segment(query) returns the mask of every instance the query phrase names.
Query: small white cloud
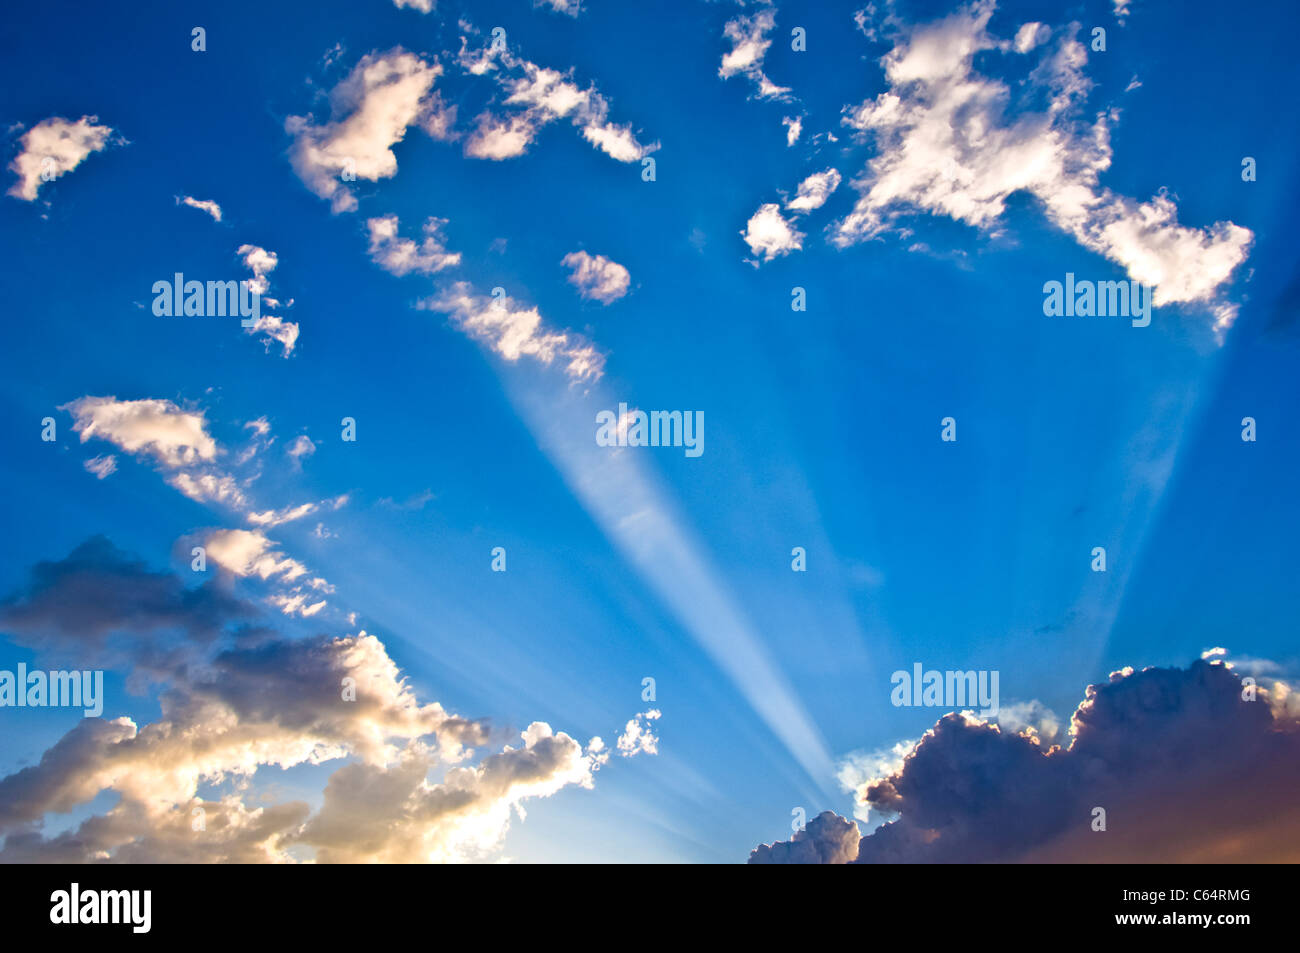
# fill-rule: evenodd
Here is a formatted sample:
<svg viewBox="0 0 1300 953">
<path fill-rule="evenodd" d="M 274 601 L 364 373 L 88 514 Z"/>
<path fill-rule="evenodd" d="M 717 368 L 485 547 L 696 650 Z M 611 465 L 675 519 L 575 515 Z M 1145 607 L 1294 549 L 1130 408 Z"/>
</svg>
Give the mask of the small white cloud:
<svg viewBox="0 0 1300 953">
<path fill-rule="evenodd" d="M 289 445 L 286 449 L 286 453 L 293 458 L 298 461 L 313 454 L 316 450 L 316 445 L 307 435 L 303 434 L 296 437 Z"/>
<path fill-rule="evenodd" d="M 538 8 L 543 7 L 547 7 L 555 12 L 561 13 L 576 18 L 581 11 L 580 0 L 534 0 L 534 7 Z"/>
<path fill-rule="evenodd" d="M 95 475 L 98 479 L 103 480 L 116 471 L 117 467 L 115 454 L 96 456 L 85 461 L 83 465 L 87 471 Z"/>
<path fill-rule="evenodd" d="M 285 582 L 291 582 L 307 574 L 308 570 L 299 562 L 275 550 L 275 544 L 259 531 L 240 529 L 224 529 L 214 531 L 204 539 L 203 544 L 208 556 L 222 568 L 238 576 L 256 576 L 264 580 L 275 577 Z"/>
<path fill-rule="evenodd" d="M 261 340 L 269 351 L 272 340 L 282 345 L 282 356 L 286 358 L 293 352 L 300 332 L 299 325 L 294 322 L 286 321 L 276 315 L 263 315 L 243 330 L 250 335 L 263 335 Z"/>
<path fill-rule="evenodd" d="M 797 213 L 803 213 L 820 208 L 837 188 L 841 181 L 841 174 L 833 168 L 809 176 L 798 186 L 796 198 L 786 203 L 787 209 Z"/>
<path fill-rule="evenodd" d="M 440 231 L 447 223 L 447 219 L 429 218 L 424 225 L 425 239 L 419 244 L 398 236 L 399 220 L 397 214 L 368 219 L 367 224 L 369 235 L 369 253 L 372 260 L 391 273 L 400 276 L 415 272 L 423 274 L 433 274 L 461 263 L 461 254 L 446 251 Z"/>
<path fill-rule="evenodd" d="M 572 270 L 569 281 L 584 299 L 595 300 L 607 305 L 627 294 L 630 283 L 630 274 L 625 267 L 602 255 L 593 256 L 584 251 L 576 251 L 565 256 L 561 263 Z"/>
<path fill-rule="evenodd" d="M 416 124 L 433 137 L 449 137 L 454 118 L 432 86 L 443 71 L 439 64 L 427 64 L 416 55 L 397 48 L 386 53 L 366 55 L 330 95 L 331 120 L 318 125 L 308 116 L 289 117 L 285 129 L 295 138 L 289 158 L 300 179 L 321 198 L 330 200 L 335 213 L 355 210 L 358 202 L 348 183 L 357 180 L 375 181 L 397 175 L 397 161 L 391 147 L 404 139 L 407 128 Z"/>
<path fill-rule="evenodd" d="M 548 366 L 558 360 L 564 362 L 566 374 L 574 381 L 598 379 L 602 375 L 605 356 L 581 336 L 569 331 L 560 332 L 549 329 L 544 323 L 536 306 L 527 309 L 507 296 L 490 297 L 476 294 L 467 282 L 457 282 L 438 296 L 420 302 L 418 307 L 448 314 L 460 330 L 487 345 L 505 360 L 513 363 L 526 356 Z"/>
<path fill-rule="evenodd" d="M 718 74 L 723 80 L 742 73 L 757 85 L 759 98 L 788 98 L 789 89 L 778 86 L 770 81 L 762 69 L 763 60 L 771 43 L 768 35 L 775 26 L 775 13 L 769 7 L 751 16 L 738 17 L 727 22 L 724 27 L 724 35 L 732 42 L 732 49 L 723 56 Z"/>
<path fill-rule="evenodd" d="M 208 214 L 217 222 L 222 222 L 222 212 L 221 208 L 217 202 L 210 200 L 199 200 L 189 196 L 177 197 L 177 202 L 204 212 Z"/>
<path fill-rule="evenodd" d="M 70 412 L 74 419 L 73 427 L 83 444 L 93 437 L 109 440 L 127 453 L 148 455 L 165 466 L 175 468 L 215 459 L 217 452 L 216 443 L 207 432 L 205 416 L 201 411 L 185 411 L 170 401 L 157 399 L 119 401 L 114 397 L 92 397 L 86 396 L 59 408 Z"/>
<path fill-rule="evenodd" d="M 26 201 L 35 201 L 42 185 L 73 170 L 92 152 L 102 151 L 108 143 L 113 131 L 108 125 L 98 125 L 96 116 L 84 116 L 76 122 L 58 117 L 45 119 L 26 132 L 20 139 L 22 150 L 8 167 L 17 174 L 18 180 L 9 190 L 7 194 Z"/>
<path fill-rule="evenodd" d="M 780 206 L 774 203 L 763 204 L 749 220 L 745 230 L 740 233 L 752 252 L 765 262 L 802 248 L 803 233 L 797 232 L 781 214 Z"/>
<path fill-rule="evenodd" d="M 626 723 L 624 732 L 618 737 L 616 745 L 618 750 L 623 757 L 632 757 L 639 753 L 658 754 L 658 739 L 653 730 L 652 722 L 660 718 L 662 713 L 655 708 L 642 713 L 639 713 Z M 593 750 L 599 751 L 603 744 L 594 746 Z M 593 739 L 594 744 L 600 739 Z"/>
<path fill-rule="evenodd" d="M 784 117 L 782 123 L 786 128 L 787 147 L 793 147 L 800 137 L 802 130 L 802 117 Z"/>
<path fill-rule="evenodd" d="M 278 257 L 275 253 L 251 244 L 243 244 L 237 250 L 237 254 L 243 259 L 244 265 L 253 272 L 254 278 L 249 280 L 249 289 L 259 295 L 265 295 L 269 288 L 269 280 L 265 277 L 278 266 Z"/>
<path fill-rule="evenodd" d="M 1026 53 L 1045 42 L 1050 36 L 1051 31 L 1045 24 L 1037 22 L 1030 22 L 1022 25 L 1017 32 L 1013 42 L 1014 49 L 1019 53 Z"/>
</svg>

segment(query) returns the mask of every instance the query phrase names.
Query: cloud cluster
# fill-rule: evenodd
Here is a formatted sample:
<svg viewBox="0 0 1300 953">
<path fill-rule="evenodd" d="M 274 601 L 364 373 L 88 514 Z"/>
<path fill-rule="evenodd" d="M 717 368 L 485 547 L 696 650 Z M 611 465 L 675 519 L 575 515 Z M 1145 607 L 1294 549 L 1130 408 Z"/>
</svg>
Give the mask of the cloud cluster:
<svg viewBox="0 0 1300 953">
<path fill-rule="evenodd" d="M 430 217 L 424 225 L 424 240 L 419 244 L 398 235 L 399 221 L 397 214 L 368 219 L 367 226 L 369 237 L 369 253 L 372 260 L 390 273 L 401 276 L 414 272 L 429 275 L 460 264 L 461 256 L 459 252 L 447 252 L 440 232 L 447 225 L 447 220 Z"/>
<path fill-rule="evenodd" d="M 863 782 L 858 792 L 863 804 L 891 820 L 861 839 L 852 859 L 859 863 L 906 862 L 1296 862 L 1300 854 L 1300 709 L 1289 702 L 1294 694 L 1286 681 L 1260 678 L 1258 685 L 1244 682 L 1228 663 L 1197 660 L 1187 668 L 1126 669 L 1113 673 L 1106 684 L 1091 686 L 1071 721 L 1069 746 L 1046 745 L 1039 731 L 1017 731 L 980 720 L 969 713 L 945 715 L 887 774 Z M 810 853 L 793 842 L 758 848 L 750 860 L 801 862 Z"/>
<path fill-rule="evenodd" d="M 852 211 L 833 227 L 832 242 L 844 247 L 890 230 L 900 216 L 918 213 L 939 214 L 982 229 L 995 227 L 1011 194 L 1024 191 L 1039 200 L 1050 222 L 1088 249 L 1123 267 L 1131 279 L 1155 287 L 1155 305 L 1196 302 L 1211 308 L 1218 331 L 1231 324 L 1236 308 L 1221 299 L 1221 289 L 1246 257 L 1253 237 L 1249 230 L 1226 221 L 1202 229 L 1179 225 L 1174 200 L 1162 193 L 1143 203 L 1100 186 L 1099 176 L 1111 163 L 1109 131 L 1118 113 L 1105 111 L 1089 124 L 1078 117 L 1091 84 L 1085 73 L 1087 50 L 1075 39 L 1076 23 L 1049 42 L 1051 31 L 1040 23 L 1025 24 L 1010 43 L 992 36 L 986 28 L 995 6 L 993 0 L 978 0 L 941 20 L 918 26 L 901 25 L 892 50 L 882 59 L 888 90 L 845 111 L 844 123 L 876 144 L 876 154 L 853 185 L 860 195 Z M 982 53 L 1025 55 L 1040 47 L 1044 50 L 1020 95 L 1028 102 L 1043 99 L 1045 108 L 1024 107 L 1012 117 L 1013 93 L 1007 83 L 977 73 L 973 62 Z"/>
<path fill-rule="evenodd" d="M 805 234 L 796 229 L 791 219 L 782 214 L 781 207 L 778 203 L 764 203 L 749 220 L 741 236 L 757 259 L 753 263 L 765 262 L 801 249 Z M 821 207 L 841 183 L 841 175 L 837 170 L 831 168 L 809 175 L 798 185 L 795 197 L 785 202 L 785 208 L 795 216 L 804 215 Z"/>
<path fill-rule="evenodd" d="M 80 120 L 73 121 L 58 117 L 47 118 L 31 128 L 20 138 L 21 150 L 8 167 L 19 177 L 7 194 L 26 201 L 35 201 L 43 184 L 72 171 L 91 153 L 104 150 L 114 132 L 109 126 L 97 124 L 96 116 L 83 116 Z"/>
<path fill-rule="evenodd" d="M 155 573 L 100 538 L 89 540 L 62 561 L 38 565 L 26 590 L 0 605 L 0 626 L 44 655 L 73 653 L 84 665 L 157 660 L 149 672 L 163 683 L 158 720 L 141 726 L 129 718 L 82 719 L 36 763 L 0 779 L 0 861 L 91 862 L 279 862 L 310 858 L 325 862 L 474 860 L 499 847 L 514 815 L 523 816 L 523 801 L 550 796 L 568 786 L 591 787 L 600 744 L 583 745 L 537 721 L 521 734 L 521 741 L 471 763 L 477 749 L 491 740 L 485 722 L 455 716 L 436 703 L 421 702 L 378 638 L 368 634 L 290 639 L 248 623 L 252 608 L 211 584 L 188 590 L 171 573 Z M 255 807 L 245 802 L 260 768 L 345 761 L 329 778 L 319 812 L 299 801 Z M 41 819 L 86 805 L 106 790 L 118 794 L 117 803 L 61 834 L 44 837 Z M 207 784 L 227 788 L 215 798 L 198 796 Z M 109 637 L 128 640 L 128 654 Z"/>
<path fill-rule="evenodd" d="M 542 66 L 512 54 L 507 47 L 494 44 L 483 49 L 470 50 L 467 37 L 462 37 L 458 63 L 470 75 L 494 74 L 505 94 L 505 112 L 484 111 L 475 119 L 475 126 L 464 146 L 465 155 L 472 158 L 502 160 L 524 154 L 545 126 L 562 119 L 569 120 L 590 144 L 616 160 L 625 163 L 637 161 L 659 146 L 641 144 L 628 124 L 617 124 L 609 120 L 609 102 L 592 86 L 582 89 L 572 79 L 572 70 L 564 72 Z"/>
<path fill-rule="evenodd" d="M 650 709 L 636 715 L 626 723 L 624 731 L 616 740 L 616 748 L 623 757 L 632 757 L 639 753 L 657 754 L 659 737 L 654 733 L 653 722 L 661 718 L 662 712 L 657 709 Z"/>
<path fill-rule="evenodd" d="M 278 266 L 278 255 L 259 246 L 244 243 L 236 251 L 246 267 L 252 272 L 254 277 L 248 280 L 249 289 L 260 296 L 262 304 L 277 309 L 281 303 L 275 298 L 266 296 L 270 288 L 268 274 Z M 300 332 L 299 325 L 270 314 L 260 314 L 253 324 L 244 329 L 246 334 L 263 336 L 262 340 L 268 350 L 273 340 L 282 345 L 282 356 L 287 357 L 293 352 Z"/>
<path fill-rule="evenodd" d="M 73 415 L 73 428 L 83 443 L 93 438 L 108 440 L 122 450 L 155 463 L 168 484 L 196 502 L 217 504 L 242 515 L 257 530 L 219 529 L 192 541 L 205 547 L 208 557 L 223 569 L 237 576 L 253 576 L 290 587 L 268 599 L 286 613 L 310 617 L 327 605 L 317 594 L 333 591 L 324 579 L 309 576 L 305 566 L 277 551 L 262 530 L 305 517 L 327 507 L 338 510 L 349 500 L 346 495 L 323 501 L 294 504 L 278 509 L 258 510 L 247 496 L 244 485 L 219 462 L 224 453 L 209 432 L 204 411 L 181 408 L 169 400 L 152 399 L 120 401 L 115 397 L 84 397 L 61 407 Z M 256 419 L 245 426 L 254 431 L 253 443 L 236 463 L 247 464 L 263 446 L 268 446 L 269 423 Z M 117 468 L 115 458 L 96 457 L 85 466 L 102 479 Z M 309 438 L 302 434 L 286 449 L 295 462 L 315 449 Z M 256 262 L 263 249 L 253 249 L 247 255 Z"/>
</svg>

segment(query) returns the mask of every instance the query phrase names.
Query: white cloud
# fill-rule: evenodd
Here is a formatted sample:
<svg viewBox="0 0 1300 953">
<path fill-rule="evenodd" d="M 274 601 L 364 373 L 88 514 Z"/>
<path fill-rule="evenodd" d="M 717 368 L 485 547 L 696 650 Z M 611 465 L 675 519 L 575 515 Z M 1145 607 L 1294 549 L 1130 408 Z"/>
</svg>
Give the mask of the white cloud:
<svg viewBox="0 0 1300 953">
<path fill-rule="evenodd" d="M 242 258 L 244 265 L 253 272 L 254 278 L 248 281 L 250 290 L 259 295 L 265 295 L 269 289 L 269 280 L 265 277 L 278 266 L 278 255 L 261 247 L 250 244 L 243 244 L 237 250 L 237 254 Z"/>
<path fill-rule="evenodd" d="M 178 471 L 165 476 L 167 483 L 184 495 L 197 502 L 215 502 L 242 511 L 248 506 L 248 501 L 238 483 L 233 476 L 214 471 Z"/>
<path fill-rule="evenodd" d="M 74 429 L 83 444 L 93 437 L 109 440 L 125 452 L 150 456 L 163 465 L 174 468 L 216 459 L 217 445 L 208 433 L 203 411 L 184 411 L 171 401 L 156 399 L 119 401 L 114 397 L 91 397 L 87 396 L 60 407 L 74 416 Z"/>
<path fill-rule="evenodd" d="M 581 10 L 580 0 L 534 0 L 534 7 L 547 7 L 556 12 L 568 15 L 575 18 L 580 14 Z"/>
<path fill-rule="evenodd" d="M 1013 42 L 1014 49 L 1019 53 L 1026 53 L 1044 43 L 1050 38 L 1051 30 L 1045 24 L 1037 22 L 1029 22 L 1022 25 L 1017 32 Z"/>
<path fill-rule="evenodd" d="M 266 276 L 278 266 L 278 254 L 255 245 L 243 244 L 237 250 L 244 263 L 253 273 L 254 277 L 248 280 L 249 289 L 261 297 L 263 305 L 277 308 L 281 302 L 266 296 L 271 284 Z M 251 335 L 261 335 L 268 352 L 272 341 L 280 343 L 282 347 L 282 356 L 288 358 L 293 351 L 300 333 L 299 325 L 271 314 L 261 314 L 251 325 L 244 327 L 244 333 Z"/>
<path fill-rule="evenodd" d="M 789 89 L 773 84 L 762 69 L 763 60 L 771 43 L 768 36 L 775 24 L 775 13 L 770 7 L 750 16 L 741 16 L 727 22 L 724 27 L 724 35 L 732 42 L 732 49 L 723 56 L 718 74 L 724 80 L 742 73 L 757 85 L 759 98 L 788 98 Z"/>
<path fill-rule="evenodd" d="M 307 574 L 307 568 L 297 561 L 276 550 L 276 544 L 259 531 L 242 529 L 220 529 L 212 532 L 204 538 L 202 543 L 209 558 L 228 571 L 238 576 L 256 576 L 264 580 L 274 577 L 284 582 L 291 582 Z"/>
<path fill-rule="evenodd" d="M 745 229 L 741 234 L 753 253 L 766 262 L 793 251 L 801 249 L 804 235 L 793 228 L 789 222 L 781 215 L 780 206 L 775 203 L 763 204 L 749 220 Z"/>
<path fill-rule="evenodd" d="M 460 264 L 461 254 L 446 251 L 440 231 L 447 223 L 447 219 L 429 218 L 424 225 L 425 238 L 418 246 L 413 240 L 398 237 L 399 219 L 395 214 L 370 219 L 366 222 L 369 233 L 369 253 L 372 260 L 391 273 L 400 276 L 413 272 L 432 274 Z"/>
<path fill-rule="evenodd" d="M 797 213 L 807 212 L 822 207 L 841 182 L 841 174 L 833 168 L 809 176 L 798 185 L 796 198 L 786 203 L 786 208 Z"/>
<path fill-rule="evenodd" d="M 290 117 L 285 128 L 295 138 L 289 154 L 295 170 L 304 183 L 319 196 L 331 201 L 334 212 L 353 211 L 357 206 L 356 198 L 344 177 L 374 181 L 395 176 L 398 164 L 392 147 L 403 140 L 408 127 L 419 124 L 429 135 L 446 138 L 454 119 L 433 87 L 443 68 L 438 64 L 427 64 L 416 55 L 397 48 L 386 53 L 366 55 L 331 94 L 331 120 L 318 126 L 307 116 Z"/>
<path fill-rule="evenodd" d="M 639 713 L 626 723 L 624 731 L 617 739 L 616 746 L 621 755 L 625 757 L 632 757 L 639 753 L 645 753 L 653 755 L 658 753 L 658 738 L 654 733 L 652 722 L 660 718 L 662 714 L 658 709 L 651 709 L 643 713 Z"/>
<path fill-rule="evenodd" d="M 548 366 L 557 361 L 563 361 L 566 373 L 573 381 L 598 379 L 602 375 L 605 357 L 581 336 L 569 331 L 557 332 L 546 327 L 536 306 L 525 308 L 507 296 L 491 297 L 476 294 L 467 282 L 457 282 L 441 294 L 420 303 L 420 307 L 448 314 L 461 331 L 487 345 L 505 360 L 513 363 L 526 356 Z"/>
<path fill-rule="evenodd" d="M 314 454 L 316 450 L 316 445 L 307 435 L 303 434 L 296 437 L 289 445 L 286 449 L 286 453 L 297 461 Z"/>
<path fill-rule="evenodd" d="M 582 89 L 572 81 L 573 70 L 564 72 L 544 67 L 515 56 L 506 49 L 469 51 L 466 38 L 462 37 L 462 47 L 458 59 L 461 68 L 476 76 L 495 70 L 498 82 L 506 93 L 504 105 L 523 110 L 502 115 L 487 110 L 477 117 L 475 129 L 465 143 L 464 152 L 467 157 L 494 160 L 513 158 L 525 153 L 544 126 L 561 119 L 568 119 L 593 146 L 617 161 L 627 163 L 637 161 L 659 146 L 640 144 L 629 125 L 620 125 L 609 121 L 609 102 L 592 86 Z"/>
<path fill-rule="evenodd" d="M 627 294 L 630 283 L 630 275 L 625 267 L 602 255 L 593 256 L 584 251 L 576 251 L 565 256 L 561 263 L 572 270 L 569 281 L 584 299 L 595 300 L 607 305 Z"/>
<path fill-rule="evenodd" d="M 786 117 L 782 119 L 782 124 L 786 127 L 787 133 L 786 138 L 788 147 L 793 147 L 800 137 L 802 130 L 802 117 Z"/>
<path fill-rule="evenodd" d="M 257 526 L 272 527 L 296 520 L 316 512 L 319 508 L 319 504 L 310 502 L 277 510 L 273 509 L 259 512 L 252 512 L 248 514 L 247 519 L 249 523 Z"/>
<path fill-rule="evenodd" d="M 80 120 L 72 121 L 58 117 L 47 118 L 26 132 L 20 139 L 22 150 L 8 167 L 18 175 L 18 181 L 9 189 L 7 194 L 28 201 L 35 201 L 43 184 L 72 171 L 92 152 L 103 151 L 114 131 L 106 125 L 97 125 L 97 116 L 83 116 Z"/>
<path fill-rule="evenodd" d="M 221 208 L 217 202 L 210 200 L 199 200 L 189 196 L 177 197 L 177 202 L 204 212 L 211 216 L 217 222 L 222 222 L 222 212 Z"/>
<path fill-rule="evenodd" d="M 286 358 L 293 352 L 300 332 L 299 325 L 294 322 L 286 321 L 275 315 L 262 315 L 251 325 L 243 329 L 245 333 L 251 335 L 263 334 L 262 340 L 268 350 L 272 341 L 280 343 L 282 347 L 282 356 Z"/>
<path fill-rule="evenodd" d="M 394 5 L 398 8 L 409 8 L 425 14 L 431 13 L 434 9 L 436 4 L 434 0 L 394 0 Z"/>
<path fill-rule="evenodd" d="M 975 54 L 1007 47 L 985 29 L 994 7 L 992 0 L 981 0 L 935 23 L 903 29 L 883 63 L 889 90 L 846 111 L 845 123 L 876 142 L 876 154 L 854 186 L 860 195 L 851 213 L 836 225 L 833 241 L 843 247 L 885 232 L 903 214 L 932 213 L 987 230 L 997 224 L 1012 193 L 1026 191 L 1040 200 L 1050 221 L 1085 247 L 1126 268 L 1130 278 L 1155 287 L 1155 305 L 1195 301 L 1210 306 L 1220 330 L 1231 322 L 1235 307 L 1219 299 L 1220 290 L 1248 254 L 1252 232 L 1227 221 L 1203 229 L 1178 225 L 1175 201 L 1163 193 L 1143 203 L 1099 186 L 1099 174 L 1111 164 L 1109 129 L 1118 114 L 1102 113 L 1091 126 L 1073 119 L 1089 90 L 1085 48 L 1068 32 L 1046 50 L 1028 82 L 1047 99 L 1046 109 L 1007 117 L 1011 91 L 1003 82 L 973 72 Z M 1022 27 L 1020 46 L 1030 42 Z"/>
</svg>

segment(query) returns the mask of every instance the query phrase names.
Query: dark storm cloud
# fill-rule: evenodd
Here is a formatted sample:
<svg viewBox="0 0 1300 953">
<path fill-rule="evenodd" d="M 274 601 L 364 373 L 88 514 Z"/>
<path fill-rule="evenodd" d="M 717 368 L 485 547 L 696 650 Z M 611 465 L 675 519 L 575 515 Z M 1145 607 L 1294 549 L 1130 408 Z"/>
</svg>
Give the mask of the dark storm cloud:
<svg viewBox="0 0 1300 953">
<path fill-rule="evenodd" d="M 963 715 L 947 714 L 918 743 L 894 775 L 867 784 L 863 799 L 873 808 L 898 817 L 860 840 L 854 863 L 947 862 L 1093 861 L 1097 862 L 1276 861 L 1300 859 L 1300 724 L 1284 703 L 1289 687 L 1279 682 L 1251 691 L 1230 667 L 1198 660 L 1186 669 L 1160 668 L 1114 673 L 1106 685 L 1090 686 L 1073 719 L 1071 746 L 1044 748 L 1034 740 Z M 824 852 L 801 849 L 797 838 L 754 851 L 753 862 L 818 862 Z M 1095 808 L 1105 809 L 1106 830 L 1094 830 Z"/>
<path fill-rule="evenodd" d="M 0 604 L 0 632 L 48 657 L 68 659 L 78 666 L 111 665 L 128 657 L 133 665 L 153 665 L 193 644 L 211 644 L 230 623 L 253 618 L 259 610 L 228 592 L 214 579 L 189 589 L 174 572 L 149 570 L 143 561 L 122 551 L 104 536 L 93 536 L 82 543 L 63 559 L 39 562 L 31 568 L 29 585 Z"/>
</svg>

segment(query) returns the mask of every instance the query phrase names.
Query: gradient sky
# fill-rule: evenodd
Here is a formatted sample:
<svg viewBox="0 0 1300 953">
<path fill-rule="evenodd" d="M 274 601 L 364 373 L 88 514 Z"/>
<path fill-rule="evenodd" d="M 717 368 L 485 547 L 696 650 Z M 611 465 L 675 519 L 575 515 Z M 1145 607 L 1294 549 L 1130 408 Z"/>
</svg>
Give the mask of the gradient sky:
<svg viewBox="0 0 1300 953">
<path fill-rule="evenodd" d="M 1090 684 L 1123 666 L 1184 665 L 1214 645 L 1295 669 L 1297 308 L 1294 237 L 1300 121 L 1283 103 L 1295 89 L 1294 10 L 1247 15 L 1219 2 L 971 5 L 797 3 L 638 5 L 586 0 L 575 14 L 522 0 L 496 2 L 252 4 L 48 4 L 13 8 L 0 38 L 9 161 L 43 119 L 93 117 L 112 134 L 63 176 L 0 202 L 3 293 L 10 322 L 0 392 L 4 521 L 0 595 L 22 600 L 35 563 L 62 559 L 93 535 L 194 587 L 214 576 L 290 638 L 375 634 L 421 700 L 491 724 L 486 756 L 539 720 L 579 741 L 614 740 L 637 713 L 656 708 L 657 753 L 608 759 L 593 779 L 529 801 L 489 856 L 525 861 L 743 861 L 754 844 L 788 836 L 792 808 L 852 815 L 854 800 L 835 775 L 846 758 L 920 737 L 940 712 L 890 705 L 890 673 L 912 667 L 999 670 L 1003 706 L 1036 701 L 1066 719 Z M 201 418 L 220 451 L 206 470 L 232 475 L 248 505 L 179 493 L 175 466 L 76 428 L 72 403 L 87 397 L 164 401 Z M 391 141 L 371 127 L 356 135 L 396 166 L 349 181 L 300 150 L 329 140 L 358 104 L 348 77 L 365 61 L 439 64 L 432 136 L 414 121 Z M 223 529 L 259 530 L 249 515 L 342 498 L 261 532 L 333 589 L 311 617 L 281 610 L 294 581 L 189 569 L 189 541 Z M 241 331 L 237 318 L 155 317 L 151 285 L 162 278 L 247 279 L 242 245 L 274 252 L 267 311 L 299 326 L 293 346 Z M 1168 298 L 1145 329 L 1120 318 L 1045 317 L 1042 285 L 1070 273 L 1100 281 L 1159 274 Z M 956 116 L 1009 131 L 1002 148 L 970 141 L 945 168 L 881 108 L 923 116 L 964 80 L 1003 90 L 1003 100 L 971 99 Z M 704 412 L 705 452 L 596 446 L 594 414 L 618 406 Z M 1109 131 L 1093 190 L 1121 211 L 1070 232 L 1052 204 L 1087 175 L 1031 177 L 1021 145 L 1055 141 L 1067 164 L 1085 161 L 1099 123 Z M 33 764 L 80 720 L 76 711 L 0 709 L 0 777 Z M 493 332 L 473 333 L 490 299 L 447 303 L 498 288 L 565 343 L 512 359 Z M 337 760 L 253 774 L 247 803 L 320 802 Z M 532 64 L 556 70 L 590 99 L 560 119 L 507 98 Z M 564 258 L 580 251 L 624 266 L 629 287 L 607 303 L 575 286 Z M 105 718 L 158 719 L 159 685 L 129 690 L 130 664 L 109 672 Z M 741 233 L 770 202 L 803 239 L 763 256 Z M 493 159 L 480 134 L 495 116 L 528 126 L 522 154 Z M 800 182 L 833 169 L 839 185 L 817 209 L 789 209 Z M 111 790 L 44 822 L 53 835 L 116 803 Z M 1176 221 L 1118 240 L 1144 204 L 1173 203 Z M 44 664 L 39 643 L 0 638 L 0 668 Z M 1224 280 L 1204 277 L 1234 246 L 1222 222 L 1250 231 Z M 843 226 L 862 196 L 878 224 L 847 239 Z M 771 44 L 744 68 L 727 68 L 741 37 Z M 395 215 L 407 269 L 372 230 Z M 912 51 L 910 84 L 889 77 L 881 58 Z M 574 374 L 566 349 L 588 346 L 604 365 Z M 953 35 L 993 38 L 963 66 Z M 909 162 L 945 169 L 942 186 L 909 177 Z M 849 124 L 861 103 L 877 103 L 873 133 Z M 602 127 L 628 137 L 603 150 L 584 133 Z M 83 463 L 112 454 L 117 469 L 100 480 Z M 479 60 L 500 25 L 508 52 Z M 1107 573 L 1090 571 L 1092 547 L 1107 547 Z M 199 787 L 208 796 L 234 789 L 228 776 Z M 790 571 L 794 546 L 807 549 L 807 572 Z M 807 311 L 791 311 L 792 287 L 807 289 Z M 1105 52 L 1087 49 L 1095 26 L 1107 30 Z M 356 442 L 340 440 L 342 417 L 357 420 Z M 946 416 L 957 419 L 957 442 L 939 440 Z M 44 417 L 56 419 L 58 440 L 40 441 Z M 206 51 L 191 50 L 191 27 L 206 29 Z M 490 571 L 496 546 L 507 550 L 507 572 Z M 1257 420 L 1257 441 L 1240 439 L 1245 416 Z M 217 202 L 221 221 L 182 198 Z M 791 50 L 793 28 L 806 29 L 807 50 Z M 315 452 L 286 453 L 301 434 Z M 445 220 L 423 247 L 427 218 Z"/>
</svg>

